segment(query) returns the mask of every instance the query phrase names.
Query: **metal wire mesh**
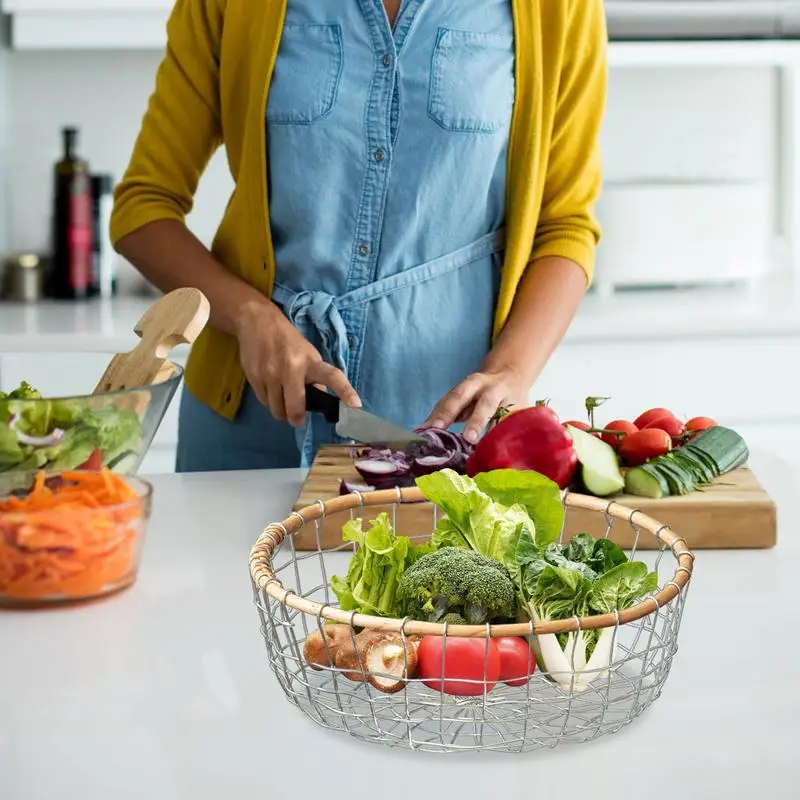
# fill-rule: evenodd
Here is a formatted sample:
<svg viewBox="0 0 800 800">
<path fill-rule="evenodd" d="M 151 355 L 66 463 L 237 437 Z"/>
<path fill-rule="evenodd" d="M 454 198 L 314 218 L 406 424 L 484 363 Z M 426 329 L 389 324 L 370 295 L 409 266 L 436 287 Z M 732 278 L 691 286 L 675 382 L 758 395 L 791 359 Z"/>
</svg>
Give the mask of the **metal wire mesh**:
<svg viewBox="0 0 800 800">
<path fill-rule="evenodd" d="M 672 580 L 677 564 L 673 548 L 661 542 L 658 531 L 643 531 L 628 521 L 617 519 L 606 510 L 606 537 L 613 539 L 622 525 L 634 528 L 633 546 L 626 551 L 630 558 L 643 561 L 659 575 L 659 588 L 671 584 L 680 589 L 674 598 L 636 621 L 613 626 L 612 658 L 595 671 L 587 688 L 577 691 L 574 679 L 565 687 L 537 669 L 521 688 L 499 684 L 475 697 L 454 696 L 426 685 L 418 678 L 409 678 L 400 692 L 386 695 L 367 681 L 353 682 L 338 668 L 312 669 L 304 658 L 304 644 L 313 631 L 322 630 L 323 618 L 293 608 L 254 585 L 254 596 L 270 666 L 287 699 L 317 724 L 371 742 L 423 751 L 442 752 L 489 751 L 524 752 L 591 740 L 629 725 L 660 696 L 677 649 L 678 632 L 689 585 L 679 588 Z M 330 585 L 331 575 L 345 575 L 352 545 L 344 544 L 329 550 L 320 546 L 320 522 L 316 521 L 317 550 L 296 551 L 291 534 L 271 553 L 270 566 L 275 578 L 292 594 L 326 606 L 338 606 Z M 638 549 L 642 536 L 657 537 L 659 546 L 654 549 Z M 393 512 L 394 527 L 402 534 L 402 520 Z M 364 678 L 370 675 L 363 663 L 358 664 Z M 403 648 L 408 648 L 411 642 L 402 632 Z M 437 522 L 434 508 L 431 530 Z"/>
</svg>

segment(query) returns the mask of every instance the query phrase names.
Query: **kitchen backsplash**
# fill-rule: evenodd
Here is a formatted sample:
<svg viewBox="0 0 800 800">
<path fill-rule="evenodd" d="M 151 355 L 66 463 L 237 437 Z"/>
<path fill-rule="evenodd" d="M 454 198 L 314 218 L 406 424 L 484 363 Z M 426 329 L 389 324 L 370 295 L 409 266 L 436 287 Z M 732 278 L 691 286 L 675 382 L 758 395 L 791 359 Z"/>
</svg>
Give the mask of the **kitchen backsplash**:
<svg viewBox="0 0 800 800">
<path fill-rule="evenodd" d="M 156 52 L 24 52 L 0 53 L 6 64 L 7 99 L 3 102 L 0 82 L 0 153 L 3 157 L 6 233 L 0 219 L 0 242 L 5 250 L 39 250 L 47 247 L 50 227 L 52 168 L 60 153 L 60 129 L 67 124 L 80 128 L 80 150 L 94 172 L 107 172 L 119 178 L 124 170 L 152 87 L 160 56 Z M 774 169 L 773 131 L 775 87 L 771 70 L 695 70 L 674 69 L 613 69 L 604 140 L 605 175 L 608 182 L 770 180 Z M 189 224 L 201 239 L 209 243 L 233 187 L 223 150 L 218 152 L 203 180 Z M 120 274 L 121 289 L 126 289 L 135 273 L 129 269 Z"/>
</svg>

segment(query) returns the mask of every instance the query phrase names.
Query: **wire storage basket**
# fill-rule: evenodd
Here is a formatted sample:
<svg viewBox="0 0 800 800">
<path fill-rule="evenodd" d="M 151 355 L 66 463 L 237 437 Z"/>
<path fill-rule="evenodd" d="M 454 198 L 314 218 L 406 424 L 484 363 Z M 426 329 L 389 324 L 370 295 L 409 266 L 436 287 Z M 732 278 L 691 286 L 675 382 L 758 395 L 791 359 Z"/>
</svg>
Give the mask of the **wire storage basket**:
<svg viewBox="0 0 800 800">
<path fill-rule="evenodd" d="M 393 526 L 402 535 L 402 505 L 424 500 L 418 488 L 346 495 L 313 505 L 267 527 L 251 550 L 250 567 L 255 599 L 269 664 L 288 700 L 319 725 L 374 743 L 432 752 L 496 751 L 523 752 L 588 741 L 619 730 L 634 720 L 660 696 L 677 649 L 677 637 L 695 558 L 684 539 L 652 518 L 620 504 L 578 494 L 564 495 L 566 515 L 573 509 L 585 509 L 605 517 L 606 537 L 612 540 L 623 527 L 630 545 L 625 554 L 645 563 L 658 577 L 658 589 L 621 612 L 552 621 L 480 626 L 451 625 L 367 616 L 341 609 L 330 583 L 333 575 L 345 576 L 354 545 L 348 542 L 332 548 L 321 547 L 321 520 L 334 516 L 344 523 L 355 518 L 369 519 L 369 506 L 390 506 Z M 515 681 L 497 673 L 494 652 L 510 636 L 526 643 L 527 667 Z M 575 637 L 597 630 L 611 641 L 604 661 L 577 664 Z M 573 641 L 566 667 L 560 673 L 535 662 L 543 641 Z M 480 674 L 455 673 L 463 648 L 481 649 Z M 316 528 L 316 549 L 301 551 L 295 548 L 294 535 Z M 429 672 L 434 658 L 434 680 L 416 674 L 425 658 Z M 431 532 L 441 513 L 433 506 Z"/>
</svg>

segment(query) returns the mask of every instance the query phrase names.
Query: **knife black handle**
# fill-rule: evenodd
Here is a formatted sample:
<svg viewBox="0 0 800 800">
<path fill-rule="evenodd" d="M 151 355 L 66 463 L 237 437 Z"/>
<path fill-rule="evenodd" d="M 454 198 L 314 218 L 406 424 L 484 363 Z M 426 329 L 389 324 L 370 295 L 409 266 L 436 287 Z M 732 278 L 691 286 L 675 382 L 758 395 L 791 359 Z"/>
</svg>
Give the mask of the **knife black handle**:
<svg viewBox="0 0 800 800">
<path fill-rule="evenodd" d="M 306 398 L 306 411 L 313 413 L 320 413 L 330 424 L 337 424 L 339 421 L 340 400 L 336 396 L 320 389 L 312 385 L 305 386 Z"/>
</svg>

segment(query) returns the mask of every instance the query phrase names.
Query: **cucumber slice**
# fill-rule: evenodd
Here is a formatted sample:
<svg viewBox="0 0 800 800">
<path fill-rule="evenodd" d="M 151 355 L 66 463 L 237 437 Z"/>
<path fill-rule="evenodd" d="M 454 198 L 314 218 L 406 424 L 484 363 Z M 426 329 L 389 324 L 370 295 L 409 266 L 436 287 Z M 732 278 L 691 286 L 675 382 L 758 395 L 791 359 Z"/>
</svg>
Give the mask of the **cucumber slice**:
<svg viewBox="0 0 800 800">
<path fill-rule="evenodd" d="M 660 499 L 670 494 L 670 488 L 666 480 L 657 469 L 653 468 L 650 463 L 628 470 L 625 476 L 625 492 L 630 495 L 654 499 Z"/>
<path fill-rule="evenodd" d="M 702 482 L 708 483 L 714 480 L 718 475 L 718 470 L 716 464 L 710 460 L 703 454 L 699 452 L 695 452 L 691 449 L 680 448 L 678 451 L 679 457 L 684 458 L 695 464 L 698 473 L 702 474 Z"/>
<path fill-rule="evenodd" d="M 701 484 L 710 482 L 714 476 L 703 463 L 693 457 L 689 454 L 678 451 L 674 451 L 669 454 L 671 460 L 691 475 L 696 484 Z"/>
<path fill-rule="evenodd" d="M 661 472 L 667 483 L 670 489 L 670 493 L 674 495 L 680 495 L 687 494 L 696 489 L 697 483 L 691 473 L 674 461 L 664 456 L 651 463 L 651 466 Z"/>
<path fill-rule="evenodd" d="M 576 455 L 581 468 L 580 474 L 582 481 L 588 492 L 596 496 L 605 497 L 621 491 L 625 485 L 625 481 L 620 470 L 618 458 L 613 448 L 603 441 L 584 431 L 567 425 L 567 429 L 572 437 Z"/>
<path fill-rule="evenodd" d="M 687 444 L 678 449 L 683 453 L 689 457 L 694 459 L 705 467 L 712 479 L 718 477 L 721 473 L 717 462 L 707 453 L 703 450 L 695 447 L 691 444 Z"/>
</svg>

